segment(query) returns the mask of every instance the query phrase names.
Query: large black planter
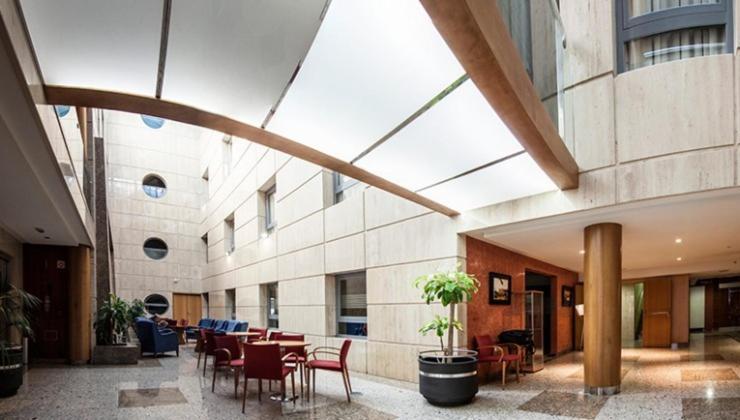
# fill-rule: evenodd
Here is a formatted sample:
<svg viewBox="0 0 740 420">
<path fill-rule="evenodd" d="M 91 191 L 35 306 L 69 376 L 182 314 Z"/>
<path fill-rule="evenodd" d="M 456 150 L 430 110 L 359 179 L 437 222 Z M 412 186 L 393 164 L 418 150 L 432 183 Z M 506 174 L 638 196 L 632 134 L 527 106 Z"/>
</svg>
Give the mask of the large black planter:
<svg viewBox="0 0 740 420">
<path fill-rule="evenodd" d="M 419 382 L 420 392 L 431 404 L 439 406 L 456 406 L 470 403 L 478 392 L 477 369 L 477 353 L 469 350 L 457 350 L 453 355 L 445 356 L 442 352 L 436 351 L 421 352 L 419 356 Z"/>
<path fill-rule="evenodd" d="M 0 363 L 0 397 L 8 397 L 16 394 L 23 381 L 23 352 L 21 347 L 8 348 L 8 358 L 7 363 Z"/>
</svg>

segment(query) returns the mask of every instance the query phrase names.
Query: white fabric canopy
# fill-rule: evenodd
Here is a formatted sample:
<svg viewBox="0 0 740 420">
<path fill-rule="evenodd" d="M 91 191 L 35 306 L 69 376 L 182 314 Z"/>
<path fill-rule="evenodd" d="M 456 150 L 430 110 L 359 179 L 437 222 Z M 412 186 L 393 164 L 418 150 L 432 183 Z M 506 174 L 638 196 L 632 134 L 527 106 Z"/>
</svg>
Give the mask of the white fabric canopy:
<svg viewBox="0 0 740 420">
<path fill-rule="evenodd" d="M 533 161 L 470 80 L 461 79 L 464 71 L 417 0 L 333 0 L 328 7 L 325 0 L 173 1 L 168 15 L 164 2 L 148 0 L 51 1 L 47 0 L 20 0 L 45 84 L 121 92 L 154 97 L 160 84 L 162 99 L 219 114 L 266 129 L 359 167 L 456 210 L 461 211 L 555 189 L 555 185 Z"/>
</svg>

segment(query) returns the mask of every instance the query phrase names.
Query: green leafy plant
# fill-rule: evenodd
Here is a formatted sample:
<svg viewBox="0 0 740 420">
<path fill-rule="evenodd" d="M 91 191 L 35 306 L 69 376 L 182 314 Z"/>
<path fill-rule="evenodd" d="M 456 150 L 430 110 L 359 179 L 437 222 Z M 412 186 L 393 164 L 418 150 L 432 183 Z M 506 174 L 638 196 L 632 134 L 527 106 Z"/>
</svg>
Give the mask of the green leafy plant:
<svg viewBox="0 0 740 420">
<path fill-rule="evenodd" d="M 129 326 L 134 327 L 136 318 L 140 317 L 145 315 L 145 306 L 143 301 L 139 299 L 134 299 L 131 303 L 129 307 L 128 316 Z"/>
<path fill-rule="evenodd" d="M 4 273 L 0 273 L 0 307 L 0 347 L 1 365 L 7 364 L 8 360 L 8 348 L 13 345 L 9 340 L 10 330 L 13 326 L 23 335 L 33 338 L 33 330 L 31 326 L 31 319 L 32 311 L 37 308 L 40 302 L 38 298 L 11 284 L 8 277 Z"/>
<path fill-rule="evenodd" d="M 422 289 L 422 299 L 428 304 L 438 301 L 445 307 L 449 307 L 450 315 L 446 317 L 435 316 L 434 320 L 422 326 L 419 332 L 425 335 L 431 331 L 435 332 L 440 341 L 441 350 L 447 355 L 451 354 L 453 349 L 453 336 L 454 330 L 463 331 L 463 325 L 455 319 L 455 305 L 470 299 L 478 290 L 480 283 L 475 277 L 460 270 L 460 264 L 456 269 L 448 271 L 442 271 L 432 274 L 421 276 L 415 279 L 414 286 Z M 447 333 L 447 347 L 445 347 L 443 339 L 445 332 Z"/>
<path fill-rule="evenodd" d="M 131 306 L 124 300 L 111 293 L 98 311 L 95 323 L 94 324 L 96 332 L 96 337 L 98 345 L 123 344 L 126 340 L 128 335 L 127 330 L 131 322 Z"/>
</svg>

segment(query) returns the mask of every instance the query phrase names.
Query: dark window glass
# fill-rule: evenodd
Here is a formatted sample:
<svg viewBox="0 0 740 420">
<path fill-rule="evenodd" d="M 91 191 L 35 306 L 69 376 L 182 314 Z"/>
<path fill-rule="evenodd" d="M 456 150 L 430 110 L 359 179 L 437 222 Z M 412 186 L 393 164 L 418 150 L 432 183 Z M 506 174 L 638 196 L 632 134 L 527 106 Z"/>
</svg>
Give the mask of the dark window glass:
<svg viewBox="0 0 740 420">
<path fill-rule="evenodd" d="M 156 198 L 160 198 L 165 195 L 166 191 L 166 185 L 163 179 L 156 175 L 147 175 L 142 182 L 142 187 L 144 191 L 149 197 Z"/>
<path fill-rule="evenodd" d="M 144 303 L 145 309 L 149 314 L 156 315 L 161 315 L 165 313 L 169 308 L 169 303 L 167 299 L 163 296 L 159 294 L 151 294 L 144 299 Z"/>
<path fill-rule="evenodd" d="M 165 242 L 160 239 L 156 238 L 151 238 L 146 240 L 143 246 L 144 253 L 150 258 L 156 260 L 162 259 L 166 256 L 168 252 L 168 248 Z"/>
</svg>

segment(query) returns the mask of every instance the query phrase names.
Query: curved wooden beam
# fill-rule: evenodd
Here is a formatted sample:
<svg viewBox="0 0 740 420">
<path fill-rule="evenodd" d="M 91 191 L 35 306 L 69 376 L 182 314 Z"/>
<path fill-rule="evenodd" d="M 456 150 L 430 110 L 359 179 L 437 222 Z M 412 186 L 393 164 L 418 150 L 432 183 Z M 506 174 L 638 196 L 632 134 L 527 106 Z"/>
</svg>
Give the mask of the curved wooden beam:
<svg viewBox="0 0 740 420">
<path fill-rule="evenodd" d="M 562 140 L 528 76 L 498 8 L 496 0 L 420 0 L 438 31 L 472 80 L 489 103 L 535 161 L 560 189 L 578 188 L 578 166 Z"/>
<path fill-rule="evenodd" d="M 47 103 L 53 105 L 63 105 L 107 109 L 150 115 L 218 131 L 254 142 L 343 174 L 354 179 L 401 197 L 448 216 L 457 216 L 458 212 L 358 167 L 295 141 L 260 128 L 223 116 L 185 105 L 153 98 L 116 92 L 91 89 L 46 85 L 44 91 Z"/>
</svg>

